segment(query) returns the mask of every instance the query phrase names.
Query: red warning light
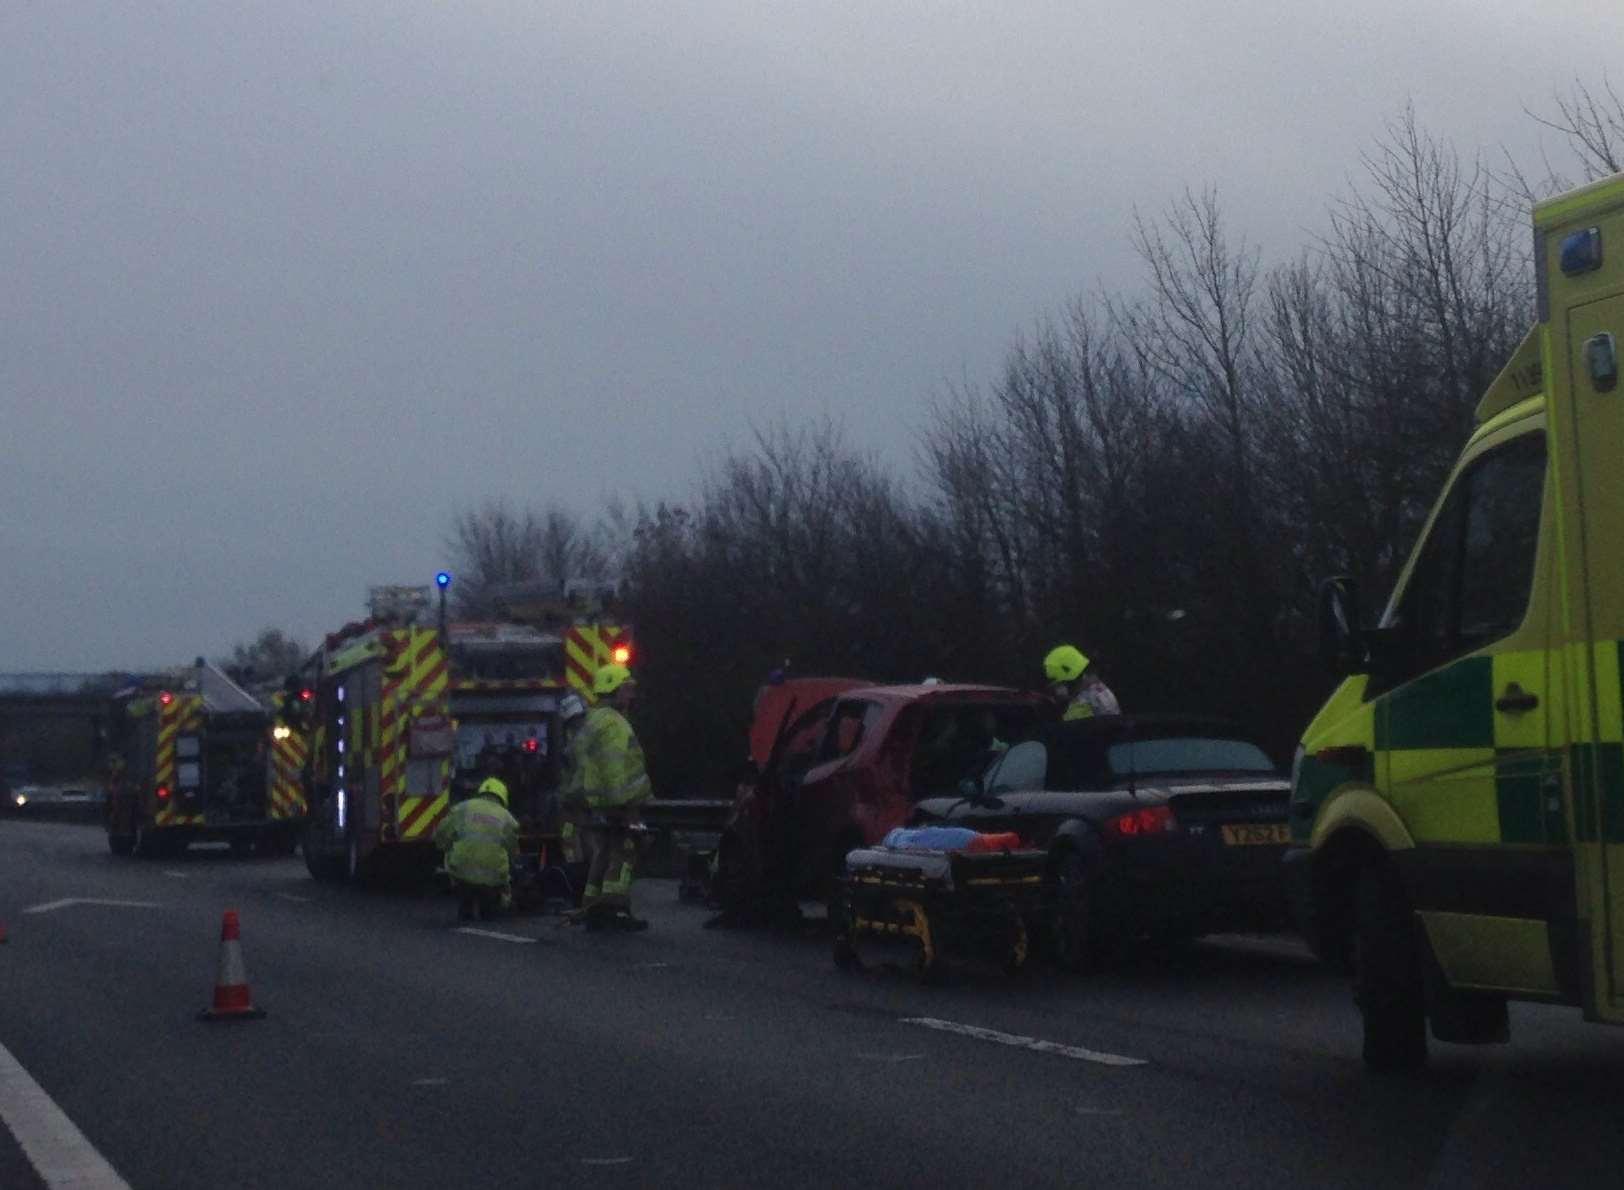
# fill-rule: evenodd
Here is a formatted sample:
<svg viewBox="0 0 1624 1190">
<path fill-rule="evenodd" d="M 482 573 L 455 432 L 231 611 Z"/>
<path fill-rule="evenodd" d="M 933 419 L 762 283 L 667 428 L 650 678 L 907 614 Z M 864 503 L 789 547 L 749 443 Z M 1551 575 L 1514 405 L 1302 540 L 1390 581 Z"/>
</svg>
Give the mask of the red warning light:
<svg viewBox="0 0 1624 1190">
<path fill-rule="evenodd" d="M 523 746 L 525 751 L 533 753 L 537 752 L 539 747 L 538 742 L 535 738 L 527 738 L 524 742 Z"/>
<path fill-rule="evenodd" d="M 170 795 L 170 791 L 167 786 L 161 785 L 156 788 L 155 794 L 158 800 L 167 800 Z"/>
<path fill-rule="evenodd" d="M 307 702 L 313 698 L 313 691 L 309 688 L 302 688 L 299 692 L 298 696 L 300 701 Z"/>
<path fill-rule="evenodd" d="M 631 649 L 629 645 L 623 644 L 619 644 L 614 647 L 612 651 L 612 659 L 615 664 L 622 665 L 627 665 L 631 659 Z"/>
</svg>

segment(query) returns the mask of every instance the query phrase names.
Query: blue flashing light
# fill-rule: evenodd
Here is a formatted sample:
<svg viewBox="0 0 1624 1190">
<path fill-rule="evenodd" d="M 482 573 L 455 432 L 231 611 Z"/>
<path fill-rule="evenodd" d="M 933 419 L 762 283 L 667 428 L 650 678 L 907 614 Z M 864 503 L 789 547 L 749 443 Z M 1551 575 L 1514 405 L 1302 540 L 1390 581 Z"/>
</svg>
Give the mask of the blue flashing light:
<svg viewBox="0 0 1624 1190">
<path fill-rule="evenodd" d="M 1599 227 L 1592 227 L 1564 237 L 1560 249 L 1560 268 L 1565 275 L 1571 276 L 1597 270 L 1603 265 L 1602 237 Z"/>
<path fill-rule="evenodd" d="M 447 571 L 442 570 L 436 573 L 435 578 L 436 585 L 442 589 L 448 587 L 452 580 L 451 574 Z"/>
</svg>

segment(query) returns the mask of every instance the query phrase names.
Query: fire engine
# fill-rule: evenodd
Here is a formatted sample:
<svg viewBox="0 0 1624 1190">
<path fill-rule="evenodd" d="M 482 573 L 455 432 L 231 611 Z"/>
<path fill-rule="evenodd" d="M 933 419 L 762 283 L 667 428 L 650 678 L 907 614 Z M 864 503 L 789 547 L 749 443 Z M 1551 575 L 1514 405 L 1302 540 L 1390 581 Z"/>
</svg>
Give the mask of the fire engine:
<svg viewBox="0 0 1624 1190">
<path fill-rule="evenodd" d="M 110 850 L 116 855 L 161 856 L 178 852 L 193 842 L 226 840 L 235 852 L 291 853 L 302 832 L 306 803 L 300 777 L 305 764 L 305 735 L 201 657 L 192 668 L 115 696 L 110 729 L 113 755 L 107 777 L 105 822 Z"/>
<path fill-rule="evenodd" d="M 375 876 L 427 873 L 437 859 L 432 835 L 455 799 L 468 795 L 487 774 L 501 776 L 509 788 L 511 810 L 520 823 L 524 862 L 535 865 L 557 826 L 561 735 L 558 700 L 572 689 L 590 701 L 591 676 L 600 664 L 630 659 L 630 641 L 622 627 L 598 622 L 573 623 L 556 632 L 520 623 L 452 623 L 433 626 L 419 622 L 427 600 L 399 598 L 404 588 L 374 589 L 371 616 L 328 636 L 309 666 L 314 695 L 312 749 L 306 779 L 312 808 L 304 838 L 305 863 L 316 879 L 364 882 Z"/>
</svg>

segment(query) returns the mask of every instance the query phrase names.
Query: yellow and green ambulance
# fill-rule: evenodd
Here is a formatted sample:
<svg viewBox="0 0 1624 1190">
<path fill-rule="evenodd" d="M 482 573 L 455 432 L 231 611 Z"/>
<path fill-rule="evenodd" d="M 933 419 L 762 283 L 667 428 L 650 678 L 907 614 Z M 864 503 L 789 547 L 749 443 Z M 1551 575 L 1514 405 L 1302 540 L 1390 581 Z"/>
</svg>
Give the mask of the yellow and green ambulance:
<svg viewBox="0 0 1624 1190">
<path fill-rule="evenodd" d="M 1619 343 L 1624 340 L 1624 173 L 1534 206 L 1538 321 L 1478 405 L 1475 427 L 1375 629 L 1360 630 L 1357 592 L 1348 580 L 1330 580 L 1322 592 L 1323 641 L 1345 679 L 1309 725 L 1294 764 L 1287 885 L 1298 924 L 1320 955 L 1351 970 L 1363 1020 L 1365 1062 L 1375 1070 L 1415 1069 L 1427 1060 L 1427 1034 L 1446 1043 L 1505 1041 L 1508 998 L 1578 1005 L 1589 1020 L 1624 1023 L 1624 387 L 1619 382 Z"/>
</svg>

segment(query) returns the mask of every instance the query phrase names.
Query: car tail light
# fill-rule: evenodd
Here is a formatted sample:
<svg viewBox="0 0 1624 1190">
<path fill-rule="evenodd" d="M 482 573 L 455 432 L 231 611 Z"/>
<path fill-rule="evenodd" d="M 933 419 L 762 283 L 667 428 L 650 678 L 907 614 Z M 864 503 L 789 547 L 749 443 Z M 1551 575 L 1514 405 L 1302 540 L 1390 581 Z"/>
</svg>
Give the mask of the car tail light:
<svg viewBox="0 0 1624 1190">
<path fill-rule="evenodd" d="M 1103 825 L 1108 834 L 1118 838 L 1131 838 L 1177 831 L 1177 823 L 1171 807 L 1167 805 L 1154 805 L 1136 809 L 1106 820 Z"/>
</svg>

